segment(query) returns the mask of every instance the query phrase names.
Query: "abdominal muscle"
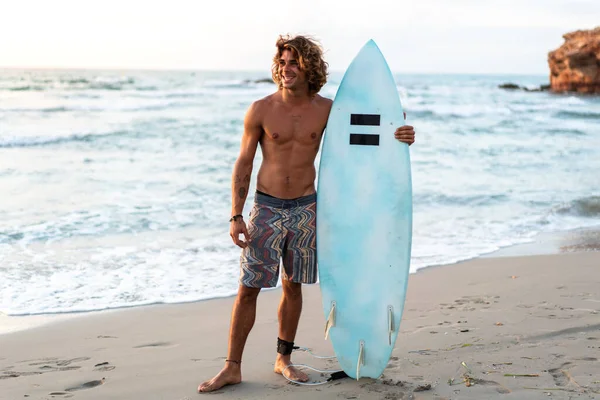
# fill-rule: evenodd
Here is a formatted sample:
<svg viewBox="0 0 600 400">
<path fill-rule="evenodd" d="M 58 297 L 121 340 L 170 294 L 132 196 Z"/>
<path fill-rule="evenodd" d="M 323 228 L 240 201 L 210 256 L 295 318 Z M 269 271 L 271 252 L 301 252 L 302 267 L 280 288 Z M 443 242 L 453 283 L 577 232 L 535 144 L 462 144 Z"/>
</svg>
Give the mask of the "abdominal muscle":
<svg viewBox="0 0 600 400">
<path fill-rule="evenodd" d="M 316 152 L 310 152 L 315 154 L 297 153 L 295 157 L 290 154 L 292 152 L 280 152 L 277 157 L 268 157 L 268 153 L 265 155 L 257 176 L 257 189 L 272 196 L 283 199 L 293 199 L 315 193 L 315 186 L 316 170 L 314 164 Z"/>
</svg>

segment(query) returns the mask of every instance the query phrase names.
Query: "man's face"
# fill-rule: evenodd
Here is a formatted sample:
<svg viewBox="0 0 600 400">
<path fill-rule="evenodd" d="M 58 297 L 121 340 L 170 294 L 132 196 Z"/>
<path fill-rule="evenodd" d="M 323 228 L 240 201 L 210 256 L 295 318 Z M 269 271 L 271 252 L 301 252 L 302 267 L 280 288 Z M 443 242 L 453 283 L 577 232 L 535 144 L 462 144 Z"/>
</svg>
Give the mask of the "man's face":
<svg viewBox="0 0 600 400">
<path fill-rule="evenodd" d="M 291 50 L 287 49 L 283 51 L 279 61 L 279 75 L 280 73 L 283 88 L 290 89 L 294 89 L 298 88 L 304 84 L 306 79 L 305 72 L 301 70 L 298 61 Z"/>
</svg>

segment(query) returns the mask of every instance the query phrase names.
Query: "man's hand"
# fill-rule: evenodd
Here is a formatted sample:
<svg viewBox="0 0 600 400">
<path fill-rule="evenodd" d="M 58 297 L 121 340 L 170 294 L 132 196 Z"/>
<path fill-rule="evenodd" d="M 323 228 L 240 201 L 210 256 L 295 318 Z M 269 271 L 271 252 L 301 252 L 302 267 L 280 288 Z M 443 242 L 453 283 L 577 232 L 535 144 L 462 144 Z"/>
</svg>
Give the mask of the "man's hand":
<svg viewBox="0 0 600 400">
<path fill-rule="evenodd" d="M 241 248 L 245 248 L 248 244 L 249 236 L 246 225 L 243 219 L 239 218 L 236 222 L 235 220 L 230 223 L 230 235 L 234 243 Z M 240 240 L 239 235 L 244 234 L 245 241 Z"/>
<path fill-rule="evenodd" d="M 394 134 L 396 139 L 400 141 L 409 145 L 409 146 L 415 142 L 415 132 L 413 127 L 408 125 L 404 125 L 396 129 L 395 133 Z M 404 113 L 404 116 L 406 120 L 406 113 Z"/>
</svg>

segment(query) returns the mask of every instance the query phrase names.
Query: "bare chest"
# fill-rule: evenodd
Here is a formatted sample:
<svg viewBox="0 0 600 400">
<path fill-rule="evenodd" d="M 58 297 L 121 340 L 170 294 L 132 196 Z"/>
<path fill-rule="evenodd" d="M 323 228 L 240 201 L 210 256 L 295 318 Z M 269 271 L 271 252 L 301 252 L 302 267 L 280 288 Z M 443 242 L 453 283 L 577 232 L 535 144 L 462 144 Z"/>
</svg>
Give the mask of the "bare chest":
<svg viewBox="0 0 600 400">
<path fill-rule="evenodd" d="M 264 122 L 265 139 L 273 142 L 282 144 L 291 142 L 308 145 L 319 143 L 327 120 L 319 112 L 308 110 L 307 111 L 287 112 L 273 112 L 268 115 Z"/>
</svg>

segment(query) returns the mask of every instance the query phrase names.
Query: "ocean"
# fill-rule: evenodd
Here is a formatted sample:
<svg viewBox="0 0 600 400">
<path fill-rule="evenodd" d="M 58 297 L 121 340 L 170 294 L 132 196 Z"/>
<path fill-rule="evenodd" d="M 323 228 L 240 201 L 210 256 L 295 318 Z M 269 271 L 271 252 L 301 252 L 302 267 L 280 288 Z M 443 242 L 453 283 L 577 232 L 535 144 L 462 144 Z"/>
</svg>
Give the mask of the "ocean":
<svg viewBox="0 0 600 400">
<path fill-rule="evenodd" d="M 99 310 L 147 304 L 185 302 L 233 295 L 237 291 L 240 251 L 229 238 L 231 169 L 238 153 L 244 114 L 251 102 L 274 91 L 274 84 L 260 81 L 270 76 L 268 72 L 13 70 L 0 70 L 0 312 L 9 315 L 47 314 Z M 600 225 L 600 97 L 503 90 L 498 85 L 509 82 L 532 88 L 548 83 L 548 76 L 484 75 L 425 75 L 396 73 L 396 79 L 409 124 L 414 125 L 418 139 L 410 149 L 413 175 L 414 216 L 411 270 L 470 259 L 519 243 L 533 242 L 538 235 Z M 333 98 L 343 74 L 334 72 L 320 94 Z M 261 156 L 258 150 L 255 162 L 251 190 L 244 213 L 249 211 Z"/>
</svg>

